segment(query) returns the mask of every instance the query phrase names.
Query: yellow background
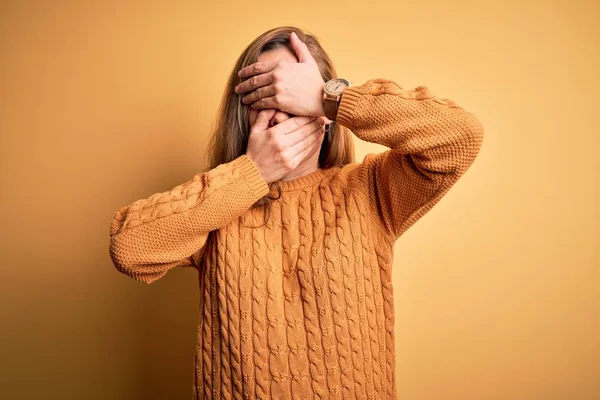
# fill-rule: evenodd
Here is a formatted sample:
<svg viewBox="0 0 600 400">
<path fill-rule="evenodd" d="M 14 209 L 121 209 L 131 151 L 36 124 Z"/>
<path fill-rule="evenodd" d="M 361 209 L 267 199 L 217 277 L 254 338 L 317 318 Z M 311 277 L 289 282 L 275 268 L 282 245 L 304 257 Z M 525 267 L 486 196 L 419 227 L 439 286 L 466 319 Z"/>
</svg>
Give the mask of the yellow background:
<svg viewBox="0 0 600 400">
<path fill-rule="evenodd" d="M 476 163 L 442 201 L 397 242 L 394 269 L 398 393 L 401 400 L 538 399 L 584 400 L 600 398 L 600 210 L 599 3 L 593 1 L 505 2 L 453 1 L 395 1 L 97 2 L 51 1 L 2 1 L 0 8 L 1 253 L 0 304 L 1 327 L 0 396 L 5 399 L 186 399 L 191 397 L 198 289 L 193 269 L 177 269 L 149 287 L 117 273 L 108 256 L 109 225 L 117 208 L 182 183 L 206 167 L 205 146 L 227 76 L 239 54 L 252 39 L 271 27 L 293 24 L 315 33 L 336 63 L 339 74 L 357 84 L 372 78 L 391 78 L 406 88 L 423 84 L 478 115 L 486 130 L 484 144 Z M 383 148 L 357 141 L 357 159 Z"/>
</svg>

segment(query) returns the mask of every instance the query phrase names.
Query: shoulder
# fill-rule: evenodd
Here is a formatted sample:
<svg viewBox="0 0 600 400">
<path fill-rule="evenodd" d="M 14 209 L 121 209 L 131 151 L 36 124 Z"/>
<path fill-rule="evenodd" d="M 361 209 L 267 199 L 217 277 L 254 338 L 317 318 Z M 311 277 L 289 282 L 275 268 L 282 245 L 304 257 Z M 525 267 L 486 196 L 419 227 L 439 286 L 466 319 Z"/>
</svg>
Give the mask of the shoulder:
<svg viewBox="0 0 600 400">
<path fill-rule="evenodd" d="M 332 191 L 336 192 L 353 193 L 368 193 L 368 179 L 367 164 L 363 161 L 362 163 L 356 162 L 351 163 L 341 166 L 329 168 L 323 170 L 325 177 L 319 186 L 326 186 L 330 187 Z M 372 155 L 368 155 L 365 160 L 370 159 Z"/>
<path fill-rule="evenodd" d="M 354 162 L 338 167 L 331 168 L 323 170 L 327 177 L 329 184 L 347 188 L 355 188 L 367 192 L 371 183 L 374 178 L 377 168 L 384 159 L 390 150 L 379 153 L 370 153 L 365 156 L 362 162 Z"/>
</svg>

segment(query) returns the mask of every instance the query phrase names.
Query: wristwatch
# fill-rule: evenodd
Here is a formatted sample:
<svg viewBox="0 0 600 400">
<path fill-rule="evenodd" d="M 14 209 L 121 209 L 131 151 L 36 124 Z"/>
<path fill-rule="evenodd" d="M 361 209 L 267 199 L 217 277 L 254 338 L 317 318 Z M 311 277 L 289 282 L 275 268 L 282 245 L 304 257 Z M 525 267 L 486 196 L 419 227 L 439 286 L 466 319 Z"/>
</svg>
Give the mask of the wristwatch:
<svg viewBox="0 0 600 400">
<path fill-rule="evenodd" d="M 345 89 L 350 86 L 350 82 L 348 80 L 341 78 L 335 78 L 330 80 L 325 84 L 324 89 L 324 100 L 323 104 L 326 117 L 330 120 L 335 121 L 337 117 L 338 108 L 341 100 L 342 94 Z"/>
</svg>

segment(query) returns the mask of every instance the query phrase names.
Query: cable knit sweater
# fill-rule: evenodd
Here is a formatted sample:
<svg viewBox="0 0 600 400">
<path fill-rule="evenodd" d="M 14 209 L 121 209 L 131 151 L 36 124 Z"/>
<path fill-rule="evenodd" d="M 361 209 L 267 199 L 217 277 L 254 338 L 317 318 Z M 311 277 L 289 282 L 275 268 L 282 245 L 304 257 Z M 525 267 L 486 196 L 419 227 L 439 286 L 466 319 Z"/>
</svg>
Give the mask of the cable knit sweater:
<svg viewBox="0 0 600 400">
<path fill-rule="evenodd" d="M 357 399 L 396 399 L 392 273 L 393 242 L 410 226 L 432 208 L 474 161 L 482 142 L 483 130 L 477 119 L 451 101 L 435 97 L 425 86 L 406 91 L 391 81 L 378 79 L 344 90 L 337 120 L 361 139 L 385 145 L 391 150 L 366 156 L 363 162 L 318 171 L 290 181 L 281 181 L 282 196 L 270 204 L 270 217 L 264 225 L 264 210 L 250 207 L 271 190 L 251 160 L 243 156 L 198 175 L 169 191 L 153 195 L 118 210 L 110 228 L 110 254 L 118 271 L 149 284 L 177 266 L 192 266 L 198 269 L 200 290 L 199 321 L 195 370 L 197 398 L 250 399 L 310 399 L 314 398 Z"/>
</svg>

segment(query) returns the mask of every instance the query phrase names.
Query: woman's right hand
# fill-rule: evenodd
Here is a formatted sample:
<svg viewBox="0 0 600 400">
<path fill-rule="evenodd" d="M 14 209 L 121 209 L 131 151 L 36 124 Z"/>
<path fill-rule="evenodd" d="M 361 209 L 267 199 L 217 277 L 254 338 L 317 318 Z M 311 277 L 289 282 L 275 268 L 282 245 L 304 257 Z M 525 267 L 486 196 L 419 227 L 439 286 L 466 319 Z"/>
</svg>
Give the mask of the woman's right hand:
<svg viewBox="0 0 600 400">
<path fill-rule="evenodd" d="M 319 150 L 323 139 L 325 122 L 324 118 L 304 117 L 292 117 L 270 128 L 269 123 L 276 111 L 275 109 L 267 109 L 260 112 L 250 131 L 246 154 L 254 163 L 267 183 L 277 181 L 292 171 L 306 158 L 311 156 Z"/>
</svg>

